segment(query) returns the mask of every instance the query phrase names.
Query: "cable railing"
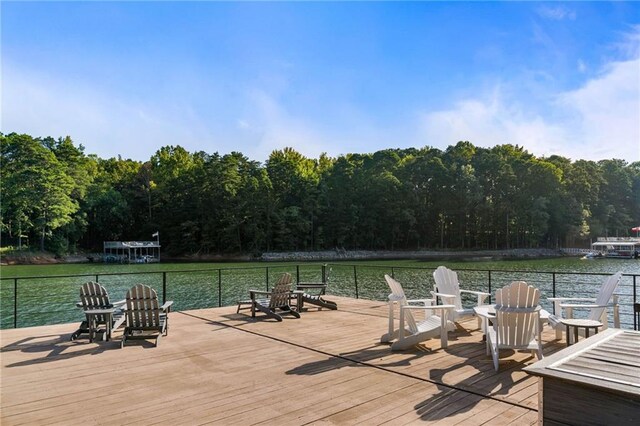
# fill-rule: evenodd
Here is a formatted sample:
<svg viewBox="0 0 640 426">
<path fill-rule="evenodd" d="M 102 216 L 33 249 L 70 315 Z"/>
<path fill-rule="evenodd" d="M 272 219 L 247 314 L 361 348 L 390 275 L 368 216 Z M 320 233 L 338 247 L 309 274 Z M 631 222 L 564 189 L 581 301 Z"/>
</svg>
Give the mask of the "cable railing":
<svg viewBox="0 0 640 426">
<path fill-rule="evenodd" d="M 235 305 L 238 300 L 246 299 L 249 289 L 268 289 L 282 273 L 290 273 L 294 278 L 294 283 L 328 281 L 328 292 L 332 295 L 385 301 L 389 292 L 383 274 L 389 274 L 400 281 L 409 298 L 425 298 L 434 287 L 433 267 L 346 264 L 342 263 L 320 264 L 315 263 L 202 269 L 59 275 L 0 278 L 0 329 L 73 322 L 82 320 L 82 312 L 75 307 L 80 286 L 84 282 L 94 280 L 107 288 L 112 300 L 124 299 L 127 290 L 137 283 L 144 283 L 156 289 L 164 301 L 174 300 L 174 310 L 191 310 Z M 553 304 L 546 301 L 547 297 L 595 297 L 607 273 L 480 269 L 456 268 L 462 289 L 492 292 L 514 281 L 522 280 L 540 289 L 542 294 L 541 306 L 549 311 L 553 312 Z M 620 307 L 621 327 L 639 329 L 637 317 L 633 313 L 633 305 L 638 302 L 637 283 L 639 274 L 625 274 L 616 291 Z M 463 299 L 463 303 L 473 304 L 473 299 Z"/>
</svg>

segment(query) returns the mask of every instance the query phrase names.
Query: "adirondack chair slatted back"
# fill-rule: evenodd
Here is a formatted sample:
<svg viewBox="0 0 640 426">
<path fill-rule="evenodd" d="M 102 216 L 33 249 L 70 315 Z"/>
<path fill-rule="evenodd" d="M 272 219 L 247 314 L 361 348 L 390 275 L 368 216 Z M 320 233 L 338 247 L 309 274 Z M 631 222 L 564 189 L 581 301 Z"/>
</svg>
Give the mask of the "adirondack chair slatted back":
<svg viewBox="0 0 640 426">
<path fill-rule="evenodd" d="M 454 305 L 456 310 L 462 310 L 462 301 L 460 295 L 460 290 L 458 277 L 456 272 L 447 268 L 444 266 L 440 266 L 434 271 L 433 275 L 438 293 L 454 295 L 456 298 L 443 298 L 443 304 L 450 304 Z"/>
<path fill-rule="evenodd" d="M 497 327 L 496 331 L 498 339 L 499 345 L 506 345 L 515 347 L 528 345 L 534 338 L 536 334 L 539 321 L 539 316 L 536 311 L 540 297 L 540 291 L 527 283 L 522 281 L 512 283 L 508 286 L 496 291 L 496 307 Z"/>
<path fill-rule="evenodd" d="M 385 275 L 385 279 L 390 288 L 392 292 L 389 296 L 390 303 L 393 301 L 397 301 L 400 308 L 408 304 L 406 296 L 401 284 L 397 281 L 388 275 Z M 406 309 L 404 312 L 404 316 L 405 322 L 409 329 L 412 334 L 418 333 L 418 327 L 414 317 L 410 309 Z"/>
<path fill-rule="evenodd" d="M 272 309 L 278 308 L 283 306 L 287 306 L 290 304 L 291 292 L 291 283 L 292 279 L 290 273 L 284 273 L 273 288 L 271 292 L 269 307 Z"/>
<path fill-rule="evenodd" d="M 138 284 L 133 287 L 127 292 L 126 299 L 126 307 L 127 325 L 133 327 L 143 328 L 147 327 L 151 328 L 160 326 L 160 315 L 161 311 L 159 307 L 158 297 L 156 291 L 152 288 L 142 284 Z"/>
<path fill-rule="evenodd" d="M 98 309 L 110 308 L 114 306 L 110 302 L 109 296 L 105 288 L 96 282 L 87 282 L 82 285 L 80 289 L 80 299 L 83 310 Z M 96 319 L 99 322 L 106 322 L 106 315 L 98 315 Z"/>
<path fill-rule="evenodd" d="M 402 287 L 400 283 L 388 275 L 385 275 L 385 279 L 390 288 L 392 293 L 389 296 L 389 298 L 394 300 L 401 299 L 406 299 L 406 296 Z"/>
<path fill-rule="evenodd" d="M 611 299 L 614 292 L 622 278 L 622 272 L 617 272 L 617 273 L 606 278 L 600 289 L 595 302 L 596 305 L 607 305 Z M 600 320 L 606 308 L 602 307 L 603 308 L 592 308 L 588 316 L 588 319 L 593 320 Z"/>
</svg>

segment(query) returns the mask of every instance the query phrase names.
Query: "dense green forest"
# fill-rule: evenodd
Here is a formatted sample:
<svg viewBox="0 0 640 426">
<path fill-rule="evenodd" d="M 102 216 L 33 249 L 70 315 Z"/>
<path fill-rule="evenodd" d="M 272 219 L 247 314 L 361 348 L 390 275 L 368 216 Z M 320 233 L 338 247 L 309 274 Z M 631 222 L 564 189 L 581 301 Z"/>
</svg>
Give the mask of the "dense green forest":
<svg viewBox="0 0 640 426">
<path fill-rule="evenodd" d="M 117 158 L 104 159 L 87 154 L 68 137 L 55 139 L 13 133 L 1 136 L 1 234 L 3 246 L 40 248 L 59 253 L 72 252 L 79 248 L 101 251 L 103 240 L 149 240 L 155 231 L 160 231 L 164 251 L 170 254 L 259 253 L 266 251 L 341 249 L 463 249 L 583 246 L 596 236 L 629 236 L 631 227 L 640 224 L 640 164 L 616 159 L 598 161 L 572 160 L 557 156 L 538 158 L 519 146 L 501 145 L 486 150 L 463 141 L 442 151 L 434 148 L 389 149 L 369 154 L 349 154 L 334 158 L 324 155 L 312 160 L 289 148 L 273 152 L 264 165 L 236 152 L 224 155 L 201 152 L 190 153 L 179 146 L 162 147 L 146 162 Z"/>
</svg>

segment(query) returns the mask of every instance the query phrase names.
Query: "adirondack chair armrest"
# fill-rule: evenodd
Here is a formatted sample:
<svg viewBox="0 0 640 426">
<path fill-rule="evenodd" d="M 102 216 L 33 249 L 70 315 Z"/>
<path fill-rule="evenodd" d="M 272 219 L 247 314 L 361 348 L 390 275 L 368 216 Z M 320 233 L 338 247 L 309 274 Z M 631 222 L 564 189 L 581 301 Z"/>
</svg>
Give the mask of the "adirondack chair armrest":
<svg viewBox="0 0 640 426">
<path fill-rule="evenodd" d="M 430 305 L 434 303 L 436 301 L 433 299 L 413 299 L 409 300 L 406 300 L 407 303 L 421 306 Z M 401 301 L 405 299 L 405 297 L 404 296 L 396 295 L 394 293 L 390 293 L 388 297 L 389 301 Z"/>
<path fill-rule="evenodd" d="M 434 303 L 435 299 L 412 299 L 407 301 L 408 304 L 413 304 L 413 306 L 421 306 L 419 307 L 429 306 Z"/>
<path fill-rule="evenodd" d="M 445 305 L 437 305 L 421 307 L 421 309 L 436 310 L 448 310 L 452 311 L 456 309 L 455 305 L 443 304 Z"/>
<path fill-rule="evenodd" d="M 486 298 L 490 296 L 490 293 L 478 291 L 466 290 L 460 290 L 460 294 L 464 293 L 476 295 L 477 299 L 477 306 L 483 305 L 485 301 Z"/>
<path fill-rule="evenodd" d="M 126 299 L 122 299 L 124 300 L 117 301 L 112 303 L 113 306 L 117 308 L 118 308 L 125 305 L 126 303 Z"/>
<path fill-rule="evenodd" d="M 539 306 L 531 307 L 500 307 L 496 306 L 496 311 L 498 311 L 508 313 L 522 313 L 537 312 L 541 312 L 542 310 L 541 306 L 537 305 Z"/>
<path fill-rule="evenodd" d="M 583 308 L 587 309 L 596 308 L 602 308 L 612 306 L 611 304 L 600 305 L 596 304 L 568 304 L 562 303 L 561 302 L 560 307 L 565 308 L 574 308 L 572 309 L 579 308 Z"/>
<path fill-rule="evenodd" d="M 490 293 L 478 291 L 466 290 L 460 290 L 461 293 L 467 293 L 474 294 L 480 296 L 485 296 L 485 297 L 490 295 Z"/>
<path fill-rule="evenodd" d="M 403 309 L 424 310 L 426 309 L 431 310 L 453 310 L 455 309 L 455 305 L 440 305 L 426 306 L 408 305 L 404 305 L 400 307 Z"/>
<path fill-rule="evenodd" d="M 171 306 L 173 305 L 174 301 L 166 301 L 160 308 L 161 310 L 169 312 L 171 311 Z"/>
<path fill-rule="evenodd" d="M 583 301 L 587 302 L 587 301 L 591 302 L 595 302 L 597 300 L 594 298 L 585 298 L 565 297 L 550 297 L 552 298 L 547 298 L 547 300 L 555 302 L 557 301 L 561 302 L 566 301 Z"/>
<path fill-rule="evenodd" d="M 456 295 L 441 293 L 431 291 L 431 293 L 434 297 L 449 298 L 453 298 L 457 297 Z"/>
<path fill-rule="evenodd" d="M 259 290 L 249 290 L 251 300 L 255 300 L 257 295 L 268 296 L 269 296 L 273 293 L 269 291 Z"/>
</svg>

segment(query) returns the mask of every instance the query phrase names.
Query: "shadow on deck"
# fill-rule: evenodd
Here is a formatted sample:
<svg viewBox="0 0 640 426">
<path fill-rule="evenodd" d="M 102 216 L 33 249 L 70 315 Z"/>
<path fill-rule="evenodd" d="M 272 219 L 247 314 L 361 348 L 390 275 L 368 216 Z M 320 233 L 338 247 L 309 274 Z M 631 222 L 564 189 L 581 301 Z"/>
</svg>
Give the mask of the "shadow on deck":
<svg viewBox="0 0 640 426">
<path fill-rule="evenodd" d="M 475 320 L 464 321 L 449 336 L 449 348 L 441 349 L 439 339 L 432 339 L 408 351 L 392 352 L 389 345 L 378 343 L 387 326 L 387 305 L 381 302 L 332 297 L 340 305 L 337 311 L 310 309 L 299 319 L 287 318 L 280 323 L 235 313 L 235 307 L 230 307 L 171 313 L 171 333 L 157 346 L 143 342 L 120 349 L 120 331 L 115 331 L 113 341 L 89 343 L 87 339 L 68 341 L 76 325 L 68 324 L 0 331 L 2 384 L 1 391 L 1 424 L 42 423 L 165 423 L 178 424 L 275 422 L 289 424 L 324 422 L 340 424 L 366 423 L 371 424 L 443 420 L 447 424 L 519 423 L 529 424 L 537 422 L 537 380 L 521 370 L 536 360 L 530 353 L 501 352 L 500 372 L 495 373 Z M 543 336 L 545 356 L 564 347 L 546 327 Z"/>
</svg>

